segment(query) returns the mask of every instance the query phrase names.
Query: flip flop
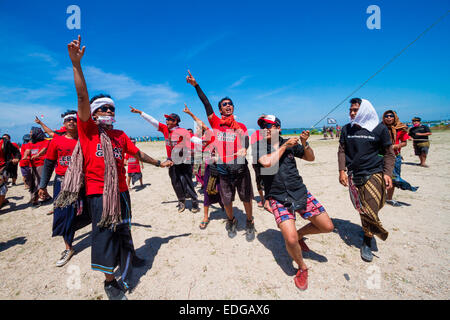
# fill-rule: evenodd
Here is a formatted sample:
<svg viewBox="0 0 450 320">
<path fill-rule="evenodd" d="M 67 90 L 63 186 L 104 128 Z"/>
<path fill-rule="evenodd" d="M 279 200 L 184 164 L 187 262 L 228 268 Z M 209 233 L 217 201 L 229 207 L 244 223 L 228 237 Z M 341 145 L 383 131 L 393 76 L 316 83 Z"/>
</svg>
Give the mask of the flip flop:
<svg viewBox="0 0 450 320">
<path fill-rule="evenodd" d="M 199 226 L 199 228 L 203 230 L 206 229 L 207 225 L 209 224 L 209 220 L 207 221 L 202 221 Z"/>
</svg>

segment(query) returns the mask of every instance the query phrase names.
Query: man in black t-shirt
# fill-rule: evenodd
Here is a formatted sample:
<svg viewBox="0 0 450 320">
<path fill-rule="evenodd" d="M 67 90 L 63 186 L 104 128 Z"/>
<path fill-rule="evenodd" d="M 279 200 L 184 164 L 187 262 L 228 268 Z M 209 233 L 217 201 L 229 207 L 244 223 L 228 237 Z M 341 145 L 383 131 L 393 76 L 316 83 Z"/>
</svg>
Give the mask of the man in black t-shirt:
<svg viewBox="0 0 450 320">
<path fill-rule="evenodd" d="M 364 235 L 363 243 L 361 247 L 361 256 L 364 261 L 370 262 L 373 258 L 371 250 L 371 240 L 375 234 L 382 240 L 387 240 L 388 232 L 384 229 L 378 216 L 379 210 L 384 206 L 386 193 L 386 189 L 392 188 L 392 173 L 395 161 L 395 157 L 392 146 L 392 142 L 387 128 L 383 123 L 379 123 L 377 113 L 369 101 L 355 98 L 350 101 L 350 123 L 344 126 L 341 133 L 338 153 L 339 171 L 339 180 L 342 185 L 349 186 L 350 197 L 355 208 L 360 213 Z"/>
<path fill-rule="evenodd" d="M 428 136 L 432 135 L 431 131 L 429 127 L 421 124 L 421 118 L 417 117 L 412 118 L 413 127 L 409 129 L 409 135 L 413 140 L 413 144 L 415 155 L 419 156 L 420 162 L 420 166 L 425 167 L 429 166 L 425 164 L 430 145 Z"/>
<path fill-rule="evenodd" d="M 302 258 L 302 250 L 307 252 L 309 249 L 302 237 L 309 234 L 327 233 L 333 231 L 334 227 L 332 222 L 322 205 L 308 192 L 298 171 L 295 157 L 308 161 L 315 161 L 314 153 L 307 141 L 310 135 L 309 131 L 303 131 L 300 137 L 295 137 L 288 140 L 280 137 L 281 123 L 279 119 L 272 115 L 266 115 L 259 118 L 258 123 L 262 131 L 262 139 L 252 144 L 253 159 L 261 165 L 261 176 L 264 182 L 265 198 L 269 202 L 277 224 L 285 240 L 286 248 L 289 254 L 298 265 L 299 269 L 294 279 L 295 285 L 301 290 L 307 290 L 307 267 Z M 295 225 L 296 213 L 300 214 L 302 218 L 311 222 L 298 230 Z"/>
</svg>

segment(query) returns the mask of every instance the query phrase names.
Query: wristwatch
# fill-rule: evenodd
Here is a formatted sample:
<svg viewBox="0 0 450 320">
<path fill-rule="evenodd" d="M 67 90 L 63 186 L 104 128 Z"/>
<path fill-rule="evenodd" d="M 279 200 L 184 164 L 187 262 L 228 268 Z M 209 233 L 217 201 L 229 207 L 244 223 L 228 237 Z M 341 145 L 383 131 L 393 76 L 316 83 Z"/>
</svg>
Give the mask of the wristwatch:
<svg viewBox="0 0 450 320">
<path fill-rule="evenodd" d="M 161 163 L 160 159 L 159 161 L 158 159 L 156 166 L 159 167 L 160 167 Z"/>
<path fill-rule="evenodd" d="M 304 150 L 305 149 L 306 149 L 310 147 L 308 142 L 305 142 Z"/>
</svg>

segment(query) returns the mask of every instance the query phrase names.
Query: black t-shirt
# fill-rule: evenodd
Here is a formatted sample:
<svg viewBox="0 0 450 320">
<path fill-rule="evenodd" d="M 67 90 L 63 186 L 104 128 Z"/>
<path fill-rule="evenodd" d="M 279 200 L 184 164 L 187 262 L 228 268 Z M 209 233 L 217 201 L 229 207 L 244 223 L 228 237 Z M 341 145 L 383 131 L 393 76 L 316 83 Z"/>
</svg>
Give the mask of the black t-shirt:
<svg viewBox="0 0 450 320">
<path fill-rule="evenodd" d="M 382 122 L 371 132 L 359 126 L 348 124 L 343 127 L 340 138 L 340 144 L 344 146 L 346 159 L 346 166 L 349 171 L 353 172 L 353 175 L 368 175 L 384 171 L 383 170 L 383 156 L 385 152 L 385 148 L 392 144 L 389 132 L 386 126 Z"/>
<path fill-rule="evenodd" d="M 295 210 L 304 209 L 306 206 L 307 194 L 307 190 L 299 173 L 296 164 L 295 158 L 302 158 L 304 154 L 304 149 L 302 145 L 298 145 L 286 149 L 279 161 L 277 167 L 276 165 L 270 168 L 265 168 L 261 167 L 261 176 L 264 183 L 265 197 L 271 197 L 283 204 Z M 275 150 L 272 145 L 264 139 L 257 142 L 252 145 L 252 154 L 254 159 L 258 159 L 267 154 L 273 153 Z M 289 140 L 280 137 L 280 147 Z"/>
<path fill-rule="evenodd" d="M 423 140 L 427 140 L 429 139 L 428 136 L 419 136 L 415 134 L 420 133 L 427 133 L 431 132 L 429 127 L 425 125 L 421 125 L 417 127 L 413 127 L 409 129 L 409 134 L 415 141 L 416 139 Z M 418 144 L 421 141 L 417 141 Z"/>
</svg>

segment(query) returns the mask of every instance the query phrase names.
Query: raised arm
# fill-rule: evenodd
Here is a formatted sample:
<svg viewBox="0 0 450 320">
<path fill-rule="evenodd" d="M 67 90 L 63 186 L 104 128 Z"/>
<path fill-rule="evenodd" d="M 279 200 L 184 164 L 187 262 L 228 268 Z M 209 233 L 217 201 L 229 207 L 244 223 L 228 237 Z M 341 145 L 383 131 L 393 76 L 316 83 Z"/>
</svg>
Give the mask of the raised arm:
<svg viewBox="0 0 450 320">
<path fill-rule="evenodd" d="M 300 140 L 304 150 L 304 153 L 302 159 L 306 160 L 311 162 L 315 160 L 315 156 L 313 150 L 309 145 L 307 142 L 307 141 L 310 136 L 310 132 L 308 129 L 307 131 L 303 131 L 300 136 Z"/>
<path fill-rule="evenodd" d="M 151 124 L 157 129 L 159 129 L 160 122 L 151 116 L 142 111 L 137 109 L 130 106 L 131 112 L 134 113 L 140 114 L 142 118 Z"/>
<path fill-rule="evenodd" d="M 298 144 L 299 137 L 293 137 L 288 140 L 288 141 L 278 148 L 273 152 L 269 154 L 264 155 L 259 158 L 258 161 L 264 168 L 268 168 L 273 166 L 278 163 L 282 155 L 283 155 L 287 148 L 292 147 Z"/>
<path fill-rule="evenodd" d="M 202 130 L 203 131 L 205 131 L 209 129 L 203 121 L 198 118 L 198 117 L 193 114 L 187 106 L 185 103 L 185 107 L 183 111 L 184 112 L 192 117 L 193 119 L 196 123 Z"/>
<path fill-rule="evenodd" d="M 82 37 L 78 36 L 78 40 L 73 40 L 68 46 L 69 56 L 72 62 L 73 69 L 74 75 L 74 79 L 78 100 L 78 114 L 79 118 L 83 121 L 87 121 L 90 117 L 90 108 L 89 97 L 85 80 L 82 70 L 81 65 L 81 60 L 84 54 L 85 50 L 85 45 L 80 50 L 81 42 L 81 38 Z"/>
<path fill-rule="evenodd" d="M 210 119 L 213 117 L 214 113 L 213 109 L 208 99 L 199 86 L 195 79 L 192 75 L 188 69 L 189 74 L 186 78 L 187 83 L 191 84 L 196 90 L 199 97 L 203 104 L 205 108 L 208 119 Z"/>
<path fill-rule="evenodd" d="M 52 139 L 54 135 L 55 134 L 53 130 L 52 130 L 48 127 L 36 116 L 35 121 L 35 122 L 41 126 L 45 133 L 47 133 Z"/>
</svg>

